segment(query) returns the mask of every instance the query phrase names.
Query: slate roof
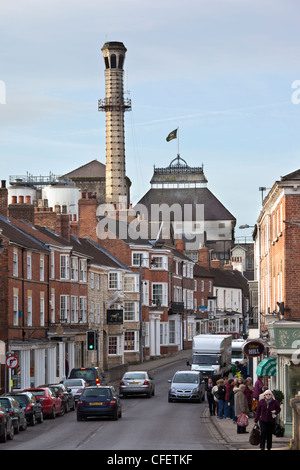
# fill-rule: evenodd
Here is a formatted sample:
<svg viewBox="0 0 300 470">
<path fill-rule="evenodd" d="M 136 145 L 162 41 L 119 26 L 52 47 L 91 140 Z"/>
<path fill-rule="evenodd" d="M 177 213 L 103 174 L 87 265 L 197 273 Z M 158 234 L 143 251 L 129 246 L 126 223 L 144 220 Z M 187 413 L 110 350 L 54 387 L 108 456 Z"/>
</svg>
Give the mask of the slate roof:
<svg viewBox="0 0 300 470">
<path fill-rule="evenodd" d="M 13 243 L 17 245 L 22 246 L 31 250 L 43 251 L 48 253 L 49 251 L 45 244 L 41 241 L 29 234 L 25 232 L 18 227 L 9 219 L 1 215 L 0 216 L 0 228 L 2 231 L 1 235 L 5 237 Z"/>
<path fill-rule="evenodd" d="M 241 289 L 246 297 L 249 292 L 248 281 L 239 270 L 225 270 L 217 268 L 211 268 L 210 271 L 214 276 L 214 287 L 220 287 L 237 288 Z"/>
<path fill-rule="evenodd" d="M 164 203 L 170 207 L 174 204 L 178 204 L 183 208 L 185 203 L 192 205 L 192 220 L 196 221 L 196 205 L 204 205 L 204 220 L 236 220 L 235 218 L 213 194 L 208 188 L 179 188 L 175 189 L 167 188 L 162 189 L 156 188 L 151 188 L 140 200 L 137 204 L 142 204 L 148 209 L 148 218 L 151 219 L 151 205 L 156 204 L 160 205 Z M 174 220 L 173 215 L 171 212 L 171 220 Z M 181 214 L 184 215 L 183 209 Z M 187 217 L 186 220 L 190 220 Z"/>
<path fill-rule="evenodd" d="M 105 178 L 106 166 L 102 163 L 97 160 L 93 160 L 93 161 L 81 166 L 74 170 L 64 175 L 65 176 L 71 178 L 75 177 L 76 178 L 97 178 L 102 177 L 100 178 Z"/>
<path fill-rule="evenodd" d="M 198 277 L 213 278 L 214 278 L 214 274 L 211 271 L 211 270 L 205 268 L 197 264 L 195 264 L 194 267 L 194 276 Z"/>
<path fill-rule="evenodd" d="M 70 241 L 73 246 L 76 250 L 76 251 L 80 251 L 84 253 L 89 257 L 92 263 L 94 262 L 98 264 L 112 268 L 115 268 L 129 270 L 129 268 L 114 256 L 101 246 L 97 244 L 90 239 L 86 238 L 78 238 L 71 234 L 71 239 Z"/>
</svg>

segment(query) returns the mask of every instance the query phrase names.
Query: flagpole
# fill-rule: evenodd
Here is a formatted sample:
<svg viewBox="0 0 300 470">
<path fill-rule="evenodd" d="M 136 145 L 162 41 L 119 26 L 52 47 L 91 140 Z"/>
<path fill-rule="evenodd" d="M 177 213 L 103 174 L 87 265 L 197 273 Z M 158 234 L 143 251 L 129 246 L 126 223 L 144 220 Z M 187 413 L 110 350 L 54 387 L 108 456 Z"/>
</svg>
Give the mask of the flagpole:
<svg viewBox="0 0 300 470">
<path fill-rule="evenodd" d="M 179 155 L 179 127 L 177 127 L 177 134 L 178 148 L 178 157 Z"/>
</svg>

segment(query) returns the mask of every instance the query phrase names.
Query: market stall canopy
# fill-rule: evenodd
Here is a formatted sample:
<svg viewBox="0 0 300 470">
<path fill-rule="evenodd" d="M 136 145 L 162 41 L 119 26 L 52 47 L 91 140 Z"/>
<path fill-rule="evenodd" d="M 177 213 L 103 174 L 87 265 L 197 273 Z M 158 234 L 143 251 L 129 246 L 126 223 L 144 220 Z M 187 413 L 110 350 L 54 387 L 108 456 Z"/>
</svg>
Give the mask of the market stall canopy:
<svg viewBox="0 0 300 470">
<path fill-rule="evenodd" d="M 276 367 L 277 361 L 276 363 L 276 358 L 272 357 L 268 357 L 264 359 L 258 364 L 256 371 L 257 376 L 275 376 L 276 374 Z"/>
</svg>

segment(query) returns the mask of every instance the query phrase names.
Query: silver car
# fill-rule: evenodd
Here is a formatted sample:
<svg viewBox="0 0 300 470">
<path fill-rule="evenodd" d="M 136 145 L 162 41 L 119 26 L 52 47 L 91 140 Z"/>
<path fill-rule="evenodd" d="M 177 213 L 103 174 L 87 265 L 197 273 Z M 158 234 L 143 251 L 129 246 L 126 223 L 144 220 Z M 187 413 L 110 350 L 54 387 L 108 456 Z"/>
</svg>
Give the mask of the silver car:
<svg viewBox="0 0 300 470">
<path fill-rule="evenodd" d="M 78 400 L 81 395 L 83 391 L 86 386 L 86 381 L 80 378 L 76 378 L 78 379 L 68 379 L 63 381 L 63 383 L 67 388 L 71 390 L 71 392 L 74 396 L 74 400 L 76 405 L 77 405 Z"/>
<path fill-rule="evenodd" d="M 125 397 L 129 395 L 139 395 L 143 394 L 150 398 L 155 395 L 155 388 L 154 381 L 153 377 L 150 377 L 147 372 L 143 371 L 132 371 L 130 372 L 126 372 L 122 378 L 120 382 L 119 389 L 119 395 Z"/>
<path fill-rule="evenodd" d="M 200 402 L 204 400 L 205 396 L 205 382 L 200 371 L 190 371 L 184 370 L 182 371 L 178 371 L 174 374 L 173 379 L 168 381 L 171 385 L 168 394 L 168 401 L 171 402 L 175 400 L 184 400 L 195 401 Z"/>
</svg>

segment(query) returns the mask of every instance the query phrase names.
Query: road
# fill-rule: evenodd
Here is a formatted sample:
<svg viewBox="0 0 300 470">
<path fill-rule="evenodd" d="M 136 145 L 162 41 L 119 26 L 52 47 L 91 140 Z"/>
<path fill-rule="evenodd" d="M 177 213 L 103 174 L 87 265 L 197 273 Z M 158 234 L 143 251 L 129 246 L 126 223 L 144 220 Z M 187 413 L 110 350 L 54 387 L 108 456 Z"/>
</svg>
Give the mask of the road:
<svg viewBox="0 0 300 470">
<path fill-rule="evenodd" d="M 128 450 L 184 451 L 189 450 L 219 450 L 224 449 L 221 444 L 215 441 L 206 427 L 206 419 L 202 416 L 207 403 L 185 403 L 179 402 L 169 403 L 167 398 L 169 385 L 168 380 L 172 378 L 174 372 L 181 368 L 186 370 L 187 366 L 183 363 L 161 369 L 154 374 L 155 382 L 155 396 L 150 399 L 142 397 L 134 397 L 123 399 L 122 418 L 117 421 L 112 421 L 108 419 L 93 419 L 77 423 L 76 416 L 76 411 L 69 412 L 62 417 L 57 417 L 53 420 L 45 419 L 43 423 L 32 427 L 28 426 L 27 430 L 15 435 L 14 440 L 0 445 L 1 450 Z"/>
</svg>

